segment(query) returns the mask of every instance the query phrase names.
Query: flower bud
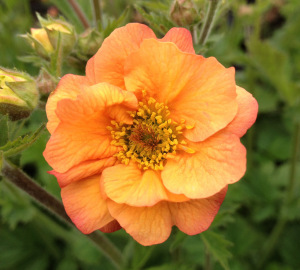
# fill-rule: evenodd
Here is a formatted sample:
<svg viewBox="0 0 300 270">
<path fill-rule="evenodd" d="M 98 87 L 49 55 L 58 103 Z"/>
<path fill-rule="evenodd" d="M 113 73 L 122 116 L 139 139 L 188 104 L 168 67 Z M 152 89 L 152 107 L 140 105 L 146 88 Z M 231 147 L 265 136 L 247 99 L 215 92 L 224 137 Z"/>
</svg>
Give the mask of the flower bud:
<svg viewBox="0 0 300 270">
<path fill-rule="evenodd" d="M 55 80 L 46 70 L 42 68 L 39 75 L 36 80 L 37 87 L 39 91 L 39 93 L 43 96 L 47 96 L 56 88 L 57 84 Z"/>
<path fill-rule="evenodd" d="M 31 36 L 29 33 L 27 36 L 31 42 L 32 46 L 41 57 L 47 58 L 57 49 L 59 36 L 61 38 L 60 42 L 63 49 L 64 54 L 68 54 L 72 49 L 76 41 L 76 37 L 74 29 L 72 25 L 62 20 L 55 20 L 51 18 L 47 20 L 42 18 L 38 15 L 38 18 L 42 28 L 31 28 Z"/>
<path fill-rule="evenodd" d="M 103 38 L 101 34 L 95 29 L 88 29 L 80 35 L 78 39 L 78 54 L 83 55 L 81 56 L 86 56 L 87 58 L 88 59 L 96 53 L 100 47 L 103 41 Z"/>
<path fill-rule="evenodd" d="M 170 13 L 171 18 L 178 26 L 182 26 L 189 25 L 193 23 L 197 17 L 197 10 L 193 0 L 175 0 L 172 5 Z"/>
<path fill-rule="evenodd" d="M 0 67 L 0 114 L 7 114 L 11 120 L 17 120 L 25 118 L 29 116 L 31 112 L 37 105 L 39 97 L 35 82 L 31 77 L 25 74 L 19 72 L 6 69 Z"/>
</svg>

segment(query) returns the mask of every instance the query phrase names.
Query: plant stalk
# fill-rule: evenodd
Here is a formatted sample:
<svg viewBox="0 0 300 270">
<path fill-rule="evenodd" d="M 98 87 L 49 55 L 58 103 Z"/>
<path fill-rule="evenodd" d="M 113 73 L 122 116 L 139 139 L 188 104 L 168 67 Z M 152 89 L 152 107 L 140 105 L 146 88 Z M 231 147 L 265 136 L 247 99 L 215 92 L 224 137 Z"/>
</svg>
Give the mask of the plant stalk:
<svg viewBox="0 0 300 270">
<path fill-rule="evenodd" d="M 89 28 L 90 26 L 88 21 L 80 6 L 79 5 L 76 0 L 68 0 L 69 3 L 75 12 L 82 23 L 85 29 Z"/>
<path fill-rule="evenodd" d="M 95 25 L 98 29 L 99 29 L 102 24 L 101 7 L 101 5 L 100 0 L 93 0 L 94 13 Z"/>
<path fill-rule="evenodd" d="M 202 29 L 200 36 L 199 43 L 201 45 L 205 45 L 207 39 L 213 26 L 215 15 L 218 7 L 219 1 L 220 0 L 209 0 L 208 9 Z"/>
<path fill-rule="evenodd" d="M 45 190 L 28 176 L 20 169 L 11 164 L 6 161 L 4 161 L 2 170 L 2 174 L 6 179 L 10 181 L 19 188 L 24 191 L 34 199 L 49 210 L 58 216 L 64 221 L 70 225 L 75 227 L 71 220 L 66 213 L 62 204 L 59 200 Z M 108 238 L 97 232 L 95 232 L 88 235 L 86 235 L 98 248 L 114 265 L 116 269 L 120 269 L 123 262 L 123 258 L 120 252 Z"/>
<path fill-rule="evenodd" d="M 258 269 L 262 269 L 265 263 L 273 252 L 280 237 L 283 231 L 288 220 L 283 214 L 285 210 L 289 206 L 293 199 L 293 194 L 295 186 L 296 180 L 296 174 L 297 164 L 300 147 L 300 123 L 296 123 L 294 128 L 293 149 L 291 162 L 289 182 L 286 191 L 286 195 L 280 211 L 280 215 L 266 243 L 264 251 L 260 260 L 258 263 Z"/>
</svg>

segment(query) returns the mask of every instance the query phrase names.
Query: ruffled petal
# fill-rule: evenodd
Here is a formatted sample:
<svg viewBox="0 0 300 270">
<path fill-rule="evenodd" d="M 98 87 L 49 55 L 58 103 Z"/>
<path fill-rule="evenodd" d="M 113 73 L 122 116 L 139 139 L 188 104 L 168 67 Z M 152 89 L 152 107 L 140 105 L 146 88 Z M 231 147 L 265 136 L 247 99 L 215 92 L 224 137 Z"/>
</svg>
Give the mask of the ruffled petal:
<svg viewBox="0 0 300 270">
<path fill-rule="evenodd" d="M 171 28 L 167 33 L 161 40 L 161 41 L 166 42 L 171 42 L 175 43 L 180 50 L 184 52 L 195 54 L 195 51 L 193 47 L 193 42 L 191 33 L 187 29 L 174 27 L 175 28 Z"/>
<path fill-rule="evenodd" d="M 56 112 L 61 122 L 52 135 L 47 144 L 44 156 L 48 163 L 57 172 L 64 173 L 74 166 L 88 160 L 95 160 L 110 157 L 119 149 L 110 144 L 112 139 L 107 127 L 111 125 L 110 121 L 113 119 L 117 121 L 121 120 L 126 123 L 131 124 L 132 120 L 127 113 L 128 110 L 132 110 L 137 108 L 137 99 L 131 92 L 124 91 L 117 87 L 104 83 L 89 87 L 79 95 L 76 100 L 66 99 L 59 102 Z M 117 109 L 118 115 L 114 114 Z M 113 115 L 117 118 L 112 118 Z"/>
<path fill-rule="evenodd" d="M 68 74 L 64 76 L 63 76 L 59 83 L 57 87 L 50 95 L 47 102 L 46 107 L 46 111 L 48 120 L 47 127 L 50 133 L 54 133 L 53 132 L 59 123 L 60 121 L 55 112 L 57 107 L 57 104 L 60 100 L 68 98 L 69 99 L 76 99 L 76 98 L 80 91 L 82 86 L 84 85 L 88 85 L 89 84 L 86 78 L 87 77 Z"/>
<path fill-rule="evenodd" d="M 215 217 L 226 195 L 227 186 L 218 193 L 210 197 L 204 199 L 200 199 L 192 200 L 186 202 L 180 203 L 169 203 L 169 207 L 171 212 L 174 224 L 183 232 L 189 235 L 193 235 L 198 234 L 208 229 Z"/>
<path fill-rule="evenodd" d="M 61 173 L 54 171 L 55 170 L 48 172 L 53 175 L 57 178 L 58 183 L 61 188 L 66 186 L 71 183 L 82 179 L 93 175 L 98 174 L 103 171 L 103 169 L 107 167 L 112 166 L 116 163 L 116 158 L 112 157 L 109 157 L 111 158 L 107 158 L 98 160 L 88 160 L 79 164 L 78 165 L 73 167 L 64 173 Z"/>
<path fill-rule="evenodd" d="M 118 28 L 113 31 L 110 36 L 105 39 L 101 47 L 93 58 L 88 64 L 86 73 L 88 78 L 92 83 L 107 82 L 119 87 L 125 90 L 124 81 L 124 62 L 128 55 L 135 51 L 139 49 L 140 43 L 146 38 L 157 38 L 153 32 L 150 28 L 145 25 L 136 23 L 130 23 L 123 27 Z"/>
<path fill-rule="evenodd" d="M 143 245 L 147 246 L 161 243 L 168 239 L 171 232 L 171 228 L 173 224 L 171 214 L 167 202 L 161 202 L 151 207 L 134 207 L 124 204 L 118 204 L 113 201 L 108 199 L 107 204 L 109 210 L 111 214 L 119 223 L 126 231 L 129 234 L 138 242 Z"/>
<path fill-rule="evenodd" d="M 139 169 L 135 162 L 128 165 L 120 164 L 105 169 L 102 174 L 101 179 L 101 184 L 105 193 L 109 198 L 118 203 L 121 204 L 125 203 L 132 206 L 151 206 L 162 200 L 181 201 L 189 200 L 184 195 L 172 194 L 166 190 L 162 183 L 159 171 L 147 170 L 146 171 Z"/>
<path fill-rule="evenodd" d="M 102 197 L 100 191 L 100 175 L 96 175 L 89 178 L 79 181 L 72 183 L 65 187 L 61 189 L 61 194 L 63 202 L 66 212 L 78 229 L 83 233 L 88 234 L 105 226 L 114 220 L 111 216 L 109 212 L 107 207 L 106 202 Z"/>
<path fill-rule="evenodd" d="M 238 86 L 237 87 L 236 89 L 237 93 L 238 111 L 235 117 L 224 130 L 225 131 L 233 133 L 240 137 L 242 137 L 246 132 L 254 123 L 256 119 L 258 111 L 258 104 L 256 100 L 252 95 L 252 94 L 248 92 L 244 89 Z"/>
<path fill-rule="evenodd" d="M 196 151 L 196 153 L 192 154 L 181 152 L 177 154 L 174 158 L 168 160 L 161 175 L 165 187 L 171 192 L 177 194 L 183 194 L 189 198 L 193 199 L 204 198 L 214 195 L 228 185 L 237 181 L 243 176 L 246 170 L 246 149 L 240 142 L 239 138 L 233 134 L 221 132 L 202 142 L 196 143 L 189 142 L 188 146 Z"/>
<path fill-rule="evenodd" d="M 142 91 L 146 91 L 148 96 L 155 98 L 158 102 L 162 102 L 168 105 L 171 113 L 170 117 L 177 121 L 184 119 L 187 125 L 194 128 L 185 131 L 184 135 L 191 141 L 202 141 L 226 126 L 235 116 L 237 112 L 236 89 L 233 68 L 227 69 L 222 66 L 215 58 L 204 58 L 198 55 L 188 54 L 181 51 L 173 43 L 165 43 L 152 39 L 146 39 L 141 45 L 140 50 L 130 55 L 127 59 L 125 65 L 125 79 L 126 89 L 135 93 L 140 97 Z"/>
<path fill-rule="evenodd" d="M 136 241 L 145 246 L 157 244 L 164 242 L 169 236 L 173 225 L 175 225 L 184 232 L 190 235 L 200 233 L 208 228 L 216 215 L 224 199 L 226 193 L 227 187 L 226 187 L 218 193 L 208 198 L 195 200 L 191 200 L 186 202 L 177 203 L 162 201 L 150 207 L 135 207 L 124 204 L 120 204 L 108 199 L 107 202 L 108 208 L 111 214 L 120 224 Z"/>
</svg>

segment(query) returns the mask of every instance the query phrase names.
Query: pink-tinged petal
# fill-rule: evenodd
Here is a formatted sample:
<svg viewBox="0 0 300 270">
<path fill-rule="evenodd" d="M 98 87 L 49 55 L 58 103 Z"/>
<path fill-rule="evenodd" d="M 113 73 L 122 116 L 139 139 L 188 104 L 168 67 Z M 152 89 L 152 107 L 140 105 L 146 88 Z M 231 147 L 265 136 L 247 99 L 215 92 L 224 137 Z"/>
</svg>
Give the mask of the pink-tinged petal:
<svg viewBox="0 0 300 270">
<path fill-rule="evenodd" d="M 139 49 L 140 44 L 144 39 L 149 38 L 157 38 L 153 32 L 150 28 L 145 25 L 136 23 L 130 23 L 123 27 L 118 28 L 113 31 L 110 36 L 105 39 L 101 47 L 91 61 L 87 67 L 87 76 L 91 82 L 96 83 L 103 82 L 107 82 L 119 87 L 125 89 L 124 82 L 124 62 L 127 57 L 133 52 Z"/>
<path fill-rule="evenodd" d="M 171 192 L 177 194 L 183 194 L 189 198 L 193 199 L 204 198 L 214 195 L 228 185 L 240 180 L 246 170 L 246 149 L 240 142 L 239 138 L 235 134 L 225 133 L 221 131 L 203 142 L 193 143 L 189 141 L 188 146 L 196 151 L 194 154 L 180 152 L 172 159 L 167 160 L 167 162 L 161 175 L 165 187 Z"/>
<path fill-rule="evenodd" d="M 161 202 L 151 207 L 135 207 L 129 206 L 125 204 L 118 204 L 113 201 L 108 199 L 107 204 L 109 211 L 114 218 L 118 221 L 122 228 L 123 228 L 138 242 L 143 245 L 147 246 L 161 243 L 168 239 L 171 232 L 171 228 L 173 224 L 171 214 L 167 202 Z"/>
<path fill-rule="evenodd" d="M 95 55 L 89 59 L 86 65 L 86 76 L 89 81 L 91 85 L 94 84 L 96 84 L 96 78 L 95 71 L 94 67 Z"/>
<path fill-rule="evenodd" d="M 252 95 L 252 94 L 248 92 L 244 89 L 238 86 L 236 88 L 237 94 L 238 110 L 237 114 L 233 120 L 224 130 L 225 131 L 233 133 L 240 137 L 242 137 L 246 132 L 254 123 L 257 117 L 258 109 L 258 104 L 256 100 Z"/>
<path fill-rule="evenodd" d="M 108 211 L 106 201 L 101 197 L 99 180 L 100 182 L 100 175 L 96 175 L 89 178 L 79 181 L 72 183 L 65 187 L 61 189 L 61 194 L 63 202 L 66 212 L 78 229 L 83 233 L 88 234 L 105 226 L 113 220 L 113 219 Z"/>
<path fill-rule="evenodd" d="M 86 77 L 69 74 L 63 76 L 59 83 L 57 87 L 50 95 L 47 102 L 46 107 L 46 111 L 48 120 L 47 127 L 50 133 L 54 133 L 53 132 L 59 123 L 60 121 L 57 116 L 55 112 L 57 107 L 57 104 L 60 100 L 68 98 L 69 99 L 76 99 L 76 98 L 80 91 L 82 86 L 84 85 L 88 85 L 89 84 L 86 78 Z"/>
<path fill-rule="evenodd" d="M 123 204 L 119 204 L 109 199 L 107 201 L 107 205 L 110 213 L 129 234 L 139 243 L 146 246 L 157 244 L 164 242 L 169 236 L 173 225 L 175 225 L 184 232 L 190 235 L 200 233 L 208 228 L 216 215 L 224 199 L 228 187 L 226 187 L 218 193 L 208 198 L 202 199 L 192 200 L 185 202 L 170 202 L 162 201 L 150 207 L 136 207 Z"/>
<path fill-rule="evenodd" d="M 125 79 L 126 89 L 135 93 L 139 96 L 145 90 L 148 96 L 155 98 L 158 102 L 162 102 L 168 105 L 171 113 L 170 117 L 174 120 L 179 122 L 184 119 L 187 125 L 194 128 L 185 131 L 184 134 L 190 141 L 202 141 L 228 125 L 237 114 L 236 88 L 233 68 L 227 69 L 222 66 L 215 58 L 203 58 L 202 56 L 185 53 L 179 50 L 175 44 L 162 42 L 152 39 L 146 39 L 141 45 L 140 50 L 132 54 L 127 58 L 125 66 Z"/>
<path fill-rule="evenodd" d="M 119 230 L 122 229 L 122 228 L 119 223 L 115 220 L 112 221 L 103 227 L 99 229 L 101 231 L 105 233 L 111 233 Z"/>
<path fill-rule="evenodd" d="M 210 197 L 204 199 L 200 199 L 192 200 L 186 202 L 180 203 L 169 203 L 169 207 L 171 212 L 174 223 L 181 231 L 189 235 L 193 235 L 198 234 L 208 229 L 215 217 L 226 195 L 227 186 L 218 193 Z"/>
<path fill-rule="evenodd" d="M 122 121 L 131 125 L 132 120 L 128 115 L 127 111 L 132 110 L 137 108 L 137 99 L 131 92 L 124 91 L 117 87 L 105 83 L 101 83 L 87 88 L 78 95 L 76 100 L 66 99 L 59 102 L 56 112 L 61 122 L 55 130 L 47 144 L 44 156 L 48 163 L 57 172 L 64 173 L 74 166 L 88 160 L 93 160 L 107 158 L 115 154 L 118 148 L 110 144 L 112 139 L 107 127 L 111 125 L 111 120 Z M 115 115 L 114 110 L 118 111 L 117 118 L 110 117 Z"/>
<path fill-rule="evenodd" d="M 101 184 L 106 195 L 111 199 L 117 203 L 122 204 L 124 203 L 133 206 L 151 206 L 162 200 L 181 201 L 185 201 L 189 199 L 182 195 L 172 194 L 166 190 L 162 183 L 159 171 L 149 170 L 142 170 L 138 168 L 137 164 L 133 162 L 128 165 L 120 164 L 104 169 L 101 178 Z"/>
<path fill-rule="evenodd" d="M 111 158 L 107 158 L 98 160 L 88 160 L 79 164 L 78 165 L 73 167 L 64 173 L 61 173 L 54 171 L 55 170 L 48 172 L 53 175 L 57 178 L 58 183 L 61 188 L 66 186 L 71 183 L 82 179 L 102 172 L 104 168 L 112 166 L 116 163 L 116 158 L 114 157 L 109 157 Z"/>
<path fill-rule="evenodd" d="M 188 30 L 184 28 L 180 28 L 174 27 L 175 28 L 171 28 L 167 33 L 161 40 L 161 41 L 166 42 L 171 42 L 175 43 L 180 50 L 184 52 L 195 54 L 195 51 L 193 47 L 193 42 L 191 34 Z"/>
</svg>

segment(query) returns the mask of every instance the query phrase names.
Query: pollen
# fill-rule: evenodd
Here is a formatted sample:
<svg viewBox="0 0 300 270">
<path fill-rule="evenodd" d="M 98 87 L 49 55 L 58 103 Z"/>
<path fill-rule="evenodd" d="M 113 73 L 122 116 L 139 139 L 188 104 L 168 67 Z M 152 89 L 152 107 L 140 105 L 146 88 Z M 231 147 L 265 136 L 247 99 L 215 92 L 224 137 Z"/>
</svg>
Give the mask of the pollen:
<svg viewBox="0 0 300 270">
<path fill-rule="evenodd" d="M 139 106 L 137 111 L 130 111 L 128 112 L 133 119 L 133 124 L 131 125 L 111 121 L 111 126 L 106 127 L 111 133 L 112 139 L 111 144 L 120 147 L 120 151 L 114 155 L 123 163 L 127 165 L 132 161 L 138 163 L 139 168 L 144 169 L 162 170 L 164 166 L 164 162 L 167 156 L 175 156 L 177 151 L 182 150 L 188 153 L 194 153 L 194 150 L 183 145 L 187 143 L 183 139 L 182 133 L 185 128 L 184 120 L 178 123 L 169 118 L 170 112 L 167 106 L 163 103 L 159 103 L 153 98 L 145 99 L 145 92 L 143 102 L 139 102 Z"/>
</svg>

